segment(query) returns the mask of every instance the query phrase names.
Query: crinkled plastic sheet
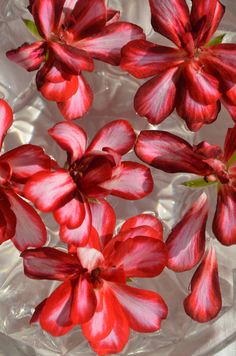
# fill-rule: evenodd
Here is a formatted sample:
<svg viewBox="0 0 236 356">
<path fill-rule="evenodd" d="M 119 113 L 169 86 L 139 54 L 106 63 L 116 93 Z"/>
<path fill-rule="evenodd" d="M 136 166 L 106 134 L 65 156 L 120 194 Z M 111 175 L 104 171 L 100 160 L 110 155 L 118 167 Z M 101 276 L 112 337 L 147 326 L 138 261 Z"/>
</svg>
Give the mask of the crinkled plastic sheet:
<svg viewBox="0 0 236 356">
<path fill-rule="evenodd" d="M 175 356 L 236 355 L 235 344 L 231 345 L 236 337 L 236 308 L 235 289 L 236 247 L 224 247 L 215 240 L 211 230 L 211 220 L 214 212 L 216 197 L 215 186 L 209 188 L 208 193 L 211 197 L 212 210 L 207 232 L 207 244 L 213 243 L 217 250 L 221 288 L 223 296 L 223 308 L 218 318 L 204 325 L 192 321 L 184 312 L 182 303 L 187 293 L 193 271 L 177 274 L 167 269 L 156 279 L 136 280 L 135 285 L 159 292 L 163 296 L 169 307 L 169 318 L 162 323 L 162 331 L 151 334 L 132 333 L 128 345 L 120 355 Z M 31 280 L 24 276 L 20 254 L 8 241 L 1 246 L 0 263 L 0 356 L 42 356 L 65 355 L 69 356 L 94 355 L 78 327 L 65 336 L 58 338 L 52 337 L 38 327 L 29 325 L 29 321 L 35 306 L 55 289 L 55 282 Z M 21 18 L 28 15 L 26 10 L 27 0 L 0 0 L 0 96 L 5 98 L 14 107 L 15 121 L 5 141 L 4 149 L 10 149 L 24 143 L 32 143 L 40 145 L 63 164 L 65 158 L 64 154 L 47 134 L 49 128 L 62 119 L 55 105 L 46 101 L 38 94 L 34 83 L 35 73 L 29 73 L 8 61 L 5 56 L 5 51 L 16 47 L 24 42 L 34 40 L 25 28 Z M 77 121 L 88 133 L 90 137 L 108 121 L 120 118 L 129 120 L 137 132 L 143 129 L 154 129 L 146 121 L 135 114 L 133 107 L 133 97 L 141 82 L 124 73 L 118 68 L 97 62 L 95 72 L 86 76 L 96 94 L 93 106 L 86 118 Z M 179 183 L 189 178 L 187 174 L 169 174 L 153 169 L 155 184 L 154 192 L 148 197 L 135 203 L 117 198 L 109 199 L 117 211 L 118 225 L 126 218 L 143 212 L 151 212 L 159 216 L 164 223 L 166 235 L 182 215 L 186 208 L 200 191 L 193 191 L 183 187 Z M 157 128 L 170 131 L 192 142 L 198 142 L 203 139 L 222 145 L 226 131 L 234 123 L 223 108 L 217 121 L 201 130 L 197 135 L 187 131 L 182 120 L 174 113 Z M 143 27 L 150 40 L 167 43 L 165 39 L 153 32 L 150 23 L 148 0 L 110 0 L 109 5 L 122 11 L 122 19 L 136 23 Z M 227 33 L 225 40 L 236 43 L 236 34 L 232 32 L 236 30 L 236 0 L 221 0 L 226 6 L 226 14 L 220 26 L 220 33 Z M 49 215 L 42 215 L 48 229 L 48 244 L 52 246 L 63 246 L 59 241 L 57 225 Z M 126 158 L 137 160 L 133 153 L 129 153 Z"/>
</svg>

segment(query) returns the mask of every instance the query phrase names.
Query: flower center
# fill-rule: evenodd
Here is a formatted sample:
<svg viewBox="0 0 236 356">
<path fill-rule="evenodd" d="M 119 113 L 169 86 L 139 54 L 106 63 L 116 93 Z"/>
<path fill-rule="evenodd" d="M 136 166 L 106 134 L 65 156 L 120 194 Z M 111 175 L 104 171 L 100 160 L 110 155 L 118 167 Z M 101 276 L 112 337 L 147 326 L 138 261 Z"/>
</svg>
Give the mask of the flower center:
<svg viewBox="0 0 236 356">
<path fill-rule="evenodd" d="M 101 269 L 97 267 L 97 268 L 92 271 L 90 276 L 91 278 L 91 280 L 93 284 L 94 288 L 101 288 L 103 284 L 103 280 L 100 278 L 101 270 Z"/>
</svg>

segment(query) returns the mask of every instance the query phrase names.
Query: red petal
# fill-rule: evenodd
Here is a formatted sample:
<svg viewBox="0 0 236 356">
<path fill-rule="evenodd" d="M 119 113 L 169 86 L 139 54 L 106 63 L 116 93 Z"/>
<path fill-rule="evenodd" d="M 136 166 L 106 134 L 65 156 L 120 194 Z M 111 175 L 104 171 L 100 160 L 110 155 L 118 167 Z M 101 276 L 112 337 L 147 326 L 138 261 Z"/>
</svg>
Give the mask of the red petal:
<svg viewBox="0 0 236 356">
<path fill-rule="evenodd" d="M 168 69 L 179 65 L 183 63 L 186 55 L 185 51 L 174 48 L 157 45 L 151 42 L 144 40 L 137 40 L 130 42 L 122 49 L 122 53 L 121 68 L 127 71 L 134 76 L 138 78 L 146 78 L 155 75 L 160 74 Z"/>
<path fill-rule="evenodd" d="M 120 284 L 114 284 L 114 282 L 111 286 L 113 291 L 115 295 L 122 307 L 129 322 L 131 328 L 136 331 L 141 332 L 153 332 L 159 330 L 161 326 L 161 321 L 167 317 L 168 310 L 167 306 L 162 298 L 158 294 L 151 291 L 143 290 Z"/>
<path fill-rule="evenodd" d="M 71 193 L 76 189 L 76 185 L 73 180 L 69 174 L 66 170 L 61 169 L 54 172 L 43 172 L 37 173 L 31 178 L 27 182 L 25 186 L 25 194 L 27 198 L 33 202 L 38 209 L 47 212 L 56 210 L 71 199 Z"/>
<path fill-rule="evenodd" d="M 49 82 L 45 81 L 44 83 L 40 83 L 40 80 L 38 80 L 38 77 L 36 78 L 38 87 L 38 89 L 44 97 L 48 100 L 59 102 L 61 102 L 69 99 L 75 94 L 78 89 L 78 81 L 77 76 L 72 76 L 70 80 L 65 80 L 62 82 L 57 83 Z"/>
<path fill-rule="evenodd" d="M 87 136 L 84 130 L 78 126 L 72 123 L 68 122 L 60 122 L 48 130 L 49 135 L 54 139 L 61 148 L 69 153 L 70 157 L 70 161 L 71 163 L 82 158 L 85 152 L 87 143 Z"/>
<path fill-rule="evenodd" d="M 147 117 L 148 121 L 153 124 L 158 124 L 171 114 L 175 107 L 176 85 L 177 74 L 178 68 L 171 68 L 158 77 L 154 77 L 154 78 L 148 81 L 140 87 L 135 96 L 134 101 L 134 105 L 135 109 L 139 115 Z"/>
<path fill-rule="evenodd" d="M 236 125 L 232 128 L 228 128 L 227 133 L 225 138 L 224 149 L 224 156 L 226 161 L 228 161 L 232 156 L 236 150 Z"/>
<path fill-rule="evenodd" d="M 10 166 L 7 162 L 1 162 L 0 160 L 0 185 L 3 185 L 9 181 L 10 181 L 11 176 L 12 174 L 12 170 Z"/>
<path fill-rule="evenodd" d="M 222 184 L 218 192 L 217 206 L 213 222 L 213 231 L 215 235 L 220 242 L 225 245 L 229 245 L 236 244 L 236 227 L 235 223 L 236 209 L 236 191 L 233 187 L 228 184 Z"/>
<path fill-rule="evenodd" d="M 189 17 L 189 10 L 185 0 L 170 0 L 166 1 L 158 0 L 149 0 L 151 10 L 152 18 L 152 25 L 154 30 L 159 33 L 168 38 L 172 41 L 179 47 L 181 47 L 181 40 L 183 36 L 186 32 L 189 32 L 191 27 Z"/>
<path fill-rule="evenodd" d="M 44 247 L 38 249 L 32 250 L 28 250 L 24 251 L 21 255 L 23 258 L 24 268 L 24 272 L 27 277 L 35 279 L 62 280 L 62 281 L 76 273 L 78 274 L 81 269 L 77 258 L 71 255 L 56 249 L 49 247 Z"/>
<path fill-rule="evenodd" d="M 120 11 L 110 8 L 108 8 L 107 11 L 107 18 L 106 25 L 110 25 L 112 23 L 119 21 L 120 17 Z"/>
<path fill-rule="evenodd" d="M 122 155 L 126 154 L 133 146 L 135 141 L 136 137 L 135 133 L 131 125 L 128 121 L 124 120 L 115 120 L 110 122 L 103 127 L 95 136 L 92 141 L 87 150 L 87 153 L 93 151 L 101 151 L 105 148 L 110 148 Z"/>
<path fill-rule="evenodd" d="M 78 118 L 80 118 L 86 114 L 90 108 L 92 104 L 93 100 L 93 93 L 88 83 L 87 83 L 82 75 L 78 75 L 77 77 L 78 83 L 78 87 L 76 93 L 72 95 L 69 99 L 63 102 L 58 102 L 57 105 L 62 114 L 66 120 L 72 120 Z"/>
<path fill-rule="evenodd" d="M 42 311 L 45 304 L 47 300 L 47 298 L 43 300 L 40 304 L 36 306 L 35 310 L 30 320 L 30 324 L 39 322 L 41 311 Z"/>
<path fill-rule="evenodd" d="M 226 95 L 223 95 L 221 99 L 222 104 L 223 104 L 229 113 L 231 117 L 234 121 L 235 123 L 236 119 L 236 105 L 229 100 Z"/>
<path fill-rule="evenodd" d="M 1 99 L 0 100 L 0 149 L 1 149 L 4 138 L 7 133 L 8 129 L 9 129 L 13 122 L 13 113 L 11 108 L 5 100 Z"/>
<path fill-rule="evenodd" d="M 158 219 L 154 216 L 150 214 L 139 214 L 139 215 L 131 217 L 132 218 L 127 219 L 121 227 L 120 232 L 123 232 L 128 230 L 132 228 L 141 227 L 148 227 L 152 228 L 156 231 L 161 241 L 163 238 L 163 226 L 160 220 Z M 142 236 L 144 235 L 140 235 L 138 236 Z"/>
<path fill-rule="evenodd" d="M 48 298 L 40 314 L 40 324 L 43 329 L 49 333 L 54 336 L 60 336 L 65 334 L 73 328 L 74 326 L 71 320 L 70 315 L 73 293 L 72 284 L 70 280 L 67 280 L 57 288 Z"/>
<path fill-rule="evenodd" d="M 16 225 L 14 237 L 13 236 L 12 241 L 17 248 L 22 251 L 29 247 L 41 247 L 46 243 L 47 233 L 45 226 L 42 220 L 36 211 L 27 203 L 23 199 L 18 196 L 11 190 L 7 190 L 6 193 L 8 198 L 11 205 L 11 209 L 14 213 L 16 217 Z"/>
<path fill-rule="evenodd" d="M 89 273 L 90 273 L 98 267 L 99 267 L 103 264 L 104 260 L 104 258 L 101 252 L 93 248 L 82 247 L 78 247 L 80 248 L 77 248 L 77 254 L 81 264 L 83 268 L 87 269 Z"/>
<path fill-rule="evenodd" d="M 164 131 L 142 131 L 139 136 L 135 148 L 135 152 L 140 159 L 154 167 L 169 173 L 185 172 L 192 173 L 204 176 L 212 172 L 206 164 L 202 162 L 202 157 L 195 153 L 192 146 L 186 141 L 179 137 Z"/>
<path fill-rule="evenodd" d="M 28 71 L 33 71 L 38 69 L 43 61 L 45 60 L 45 44 L 43 41 L 39 41 L 31 44 L 26 43 L 14 50 L 8 51 L 6 54 L 7 58 L 12 61 L 18 64 L 24 68 Z"/>
<path fill-rule="evenodd" d="M 145 226 L 139 226 L 125 230 L 126 231 L 120 231 L 118 235 L 115 237 L 120 241 L 124 241 L 130 238 L 134 238 L 138 236 L 145 236 L 160 240 L 161 241 L 163 241 L 163 234 L 160 230 L 158 231 L 152 228 L 152 227 L 147 226 L 143 225 Z"/>
<path fill-rule="evenodd" d="M 97 304 L 97 301 L 95 293 L 93 289 L 93 285 L 89 282 L 88 281 L 85 276 L 81 275 L 74 288 L 74 293 L 72 305 L 71 310 L 71 319 L 74 324 L 81 324 L 85 323 L 90 320 L 93 316 L 95 312 Z"/>
<path fill-rule="evenodd" d="M 16 217 L 13 211 L 11 210 L 9 201 L 8 201 L 7 197 L 0 192 L 1 196 L 0 213 L 0 244 L 14 237 L 16 229 Z"/>
<path fill-rule="evenodd" d="M 92 224 L 98 233 L 100 242 L 101 242 L 101 246 L 103 247 L 109 242 L 113 235 L 114 230 L 116 225 L 116 217 L 115 212 L 112 207 L 106 200 L 102 199 L 101 199 L 97 202 L 89 202 L 92 218 Z"/>
<path fill-rule="evenodd" d="M 221 309 L 222 304 L 220 288 L 218 274 L 218 267 L 217 263 L 215 250 L 211 248 L 206 255 L 204 259 L 194 274 L 191 283 L 191 293 L 184 301 L 184 307 L 187 314 L 193 319 L 197 321 L 202 323 L 207 322 L 211 320 L 217 316 Z"/>
<path fill-rule="evenodd" d="M 192 269 L 201 259 L 205 250 L 205 231 L 208 214 L 208 202 L 206 193 L 202 193 L 199 198 L 195 201 L 171 232 L 166 242 L 168 253 L 168 260 L 167 267 L 177 272 L 181 272 Z"/>
<path fill-rule="evenodd" d="M 85 218 L 85 214 L 84 201 L 82 197 L 78 194 L 76 196 L 67 203 L 60 208 L 55 211 L 54 212 L 54 216 L 59 225 L 66 225 L 69 229 L 73 229 L 79 227 L 83 222 Z"/>
<path fill-rule="evenodd" d="M 55 83 L 63 82 L 65 80 L 70 80 L 72 75 L 67 72 L 66 73 L 63 69 L 63 65 L 55 60 L 54 56 L 50 57 L 50 53 L 49 55 L 50 59 L 48 59 L 44 65 L 42 67 L 39 72 L 38 78 L 41 78 L 42 83 L 44 83 L 44 81 L 47 81 Z"/>
<path fill-rule="evenodd" d="M 132 40 L 139 39 L 143 39 L 145 36 L 142 29 L 138 26 L 129 23 L 123 22 L 115 22 L 105 27 L 102 31 L 97 34 L 90 37 L 87 37 L 81 40 L 76 43 L 76 47 L 80 48 L 86 51 L 95 59 L 97 59 L 113 65 L 119 65 L 121 58 L 121 51 L 122 47 Z"/>
<path fill-rule="evenodd" d="M 138 163 L 129 161 L 125 161 L 115 168 L 112 173 L 112 178 L 100 184 L 101 187 L 111 191 L 111 194 L 126 199 L 131 200 L 135 200 L 140 199 L 151 193 L 153 189 L 153 181 L 150 169 L 145 166 Z"/>
</svg>

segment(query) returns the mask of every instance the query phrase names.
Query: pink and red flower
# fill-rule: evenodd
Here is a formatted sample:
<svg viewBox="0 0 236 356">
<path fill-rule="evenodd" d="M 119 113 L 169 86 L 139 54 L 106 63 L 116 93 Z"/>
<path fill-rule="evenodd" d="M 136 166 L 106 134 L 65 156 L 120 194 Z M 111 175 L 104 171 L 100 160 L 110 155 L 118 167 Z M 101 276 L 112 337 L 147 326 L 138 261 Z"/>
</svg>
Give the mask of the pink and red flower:
<svg viewBox="0 0 236 356">
<path fill-rule="evenodd" d="M 198 131 L 202 125 L 211 123 L 216 119 L 220 110 L 220 99 L 235 120 L 236 118 L 236 102 L 235 98 L 236 86 L 236 45 L 227 43 L 221 44 L 216 44 L 209 42 L 216 30 L 224 14 L 224 6 L 217 0 L 192 0 L 191 14 L 185 0 L 149 0 L 152 17 L 152 25 L 154 30 L 167 38 L 175 44 L 177 48 L 163 46 L 141 39 L 135 40 L 129 43 L 123 48 L 121 66 L 125 70 L 138 78 L 154 77 L 141 86 L 134 99 L 134 106 L 139 115 L 147 117 L 148 121 L 153 124 L 159 124 L 176 109 L 179 116 L 185 120 L 189 130 Z"/>
<path fill-rule="evenodd" d="M 108 194 L 131 200 L 141 199 L 151 192 L 153 188 L 153 182 L 150 169 L 143 165 L 132 161 L 121 161 L 122 155 L 126 153 L 133 147 L 136 137 L 131 125 L 126 120 L 116 120 L 104 126 L 96 135 L 87 148 L 87 136 L 83 129 L 71 122 L 60 122 L 48 131 L 52 137 L 67 154 L 67 161 L 64 169 L 59 167 L 52 171 L 39 172 L 30 178 L 25 187 L 25 196 L 32 201 L 39 210 L 46 212 L 53 212 L 55 218 L 60 225 L 60 236 L 64 242 L 81 246 L 86 245 L 91 231 L 92 214 L 95 208 L 91 207 L 92 201 L 97 200 L 98 209 L 104 210 L 104 216 L 114 214 L 112 208 L 104 199 Z"/>
<path fill-rule="evenodd" d="M 24 194 L 22 192 L 25 182 L 35 173 L 49 169 L 51 165 L 51 160 L 43 151 L 40 147 L 29 144 L 25 144 L 2 154 L 0 157 L 0 244 L 11 239 L 17 249 L 22 251 L 29 247 L 40 247 L 44 245 L 46 241 L 46 229 L 42 220 L 35 210 L 24 200 L 19 196 Z M 1 148 L 5 136 L 13 121 L 13 114 L 11 108 L 4 100 L 0 99 L 0 146 Z"/>
<path fill-rule="evenodd" d="M 26 251 L 22 254 L 25 273 L 29 278 L 57 280 L 62 282 L 51 295 L 36 307 L 31 322 L 39 322 L 42 328 L 54 336 L 64 335 L 77 325 L 81 325 L 84 334 L 94 351 L 101 355 L 120 352 L 128 341 L 130 329 L 140 332 L 153 332 L 159 330 L 161 326 L 161 321 L 167 317 L 167 307 L 160 295 L 154 292 L 140 289 L 127 285 L 127 280 L 136 277 L 153 277 L 159 275 L 165 267 L 167 256 L 164 242 L 162 225 L 155 217 L 143 214 L 127 220 L 123 225 L 119 234 L 112 239 L 110 238 L 105 241 L 98 233 L 96 229 L 101 230 L 100 222 L 103 218 L 98 208 L 93 224 L 93 229 L 87 246 L 78 248 L 72 247 L 68 253 L 49 247 Z M 109 222 L 114 223 L 107 216 L 107 228 L 102 227 L 102 235 L 110 236 Z"/>
<path fill-rule="evenodd" d="M 75 1 L 65 0 L 32 0 L 29 9 L 32 14 L 40 36 L 40 40 L 31 44 L 26 43 L 17 49 L 7 52 L 7 57 L 29 71 L 37 70 L 45 62 L 43 66 L 38 72 L 36 81 L 39 90 L 45 98 L 56 102 L 64 118 L 70 120 L 82 117 L 89 109 L 92 103 L 93 95 L 91 88 L 82 75 L 82 71 L 93 71 L 94 67 L 93 58 L 114 65 L 119 65 L 122 47 L 131 40 L 145 38 L 141 28 L 133 24 L 125 22 L 119 22 L 119 12 L 106 7 L 105 0 L 79 0 Z"/>
</svg>

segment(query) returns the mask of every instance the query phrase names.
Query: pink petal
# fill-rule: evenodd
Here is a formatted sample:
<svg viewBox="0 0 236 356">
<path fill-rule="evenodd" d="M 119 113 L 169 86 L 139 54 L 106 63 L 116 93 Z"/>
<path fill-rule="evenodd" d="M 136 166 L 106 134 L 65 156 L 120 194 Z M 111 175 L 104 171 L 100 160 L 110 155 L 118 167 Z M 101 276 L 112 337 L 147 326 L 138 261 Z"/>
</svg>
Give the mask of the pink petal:
<svg viewBox="0 0 236 356">
<path fill-rule="evenodd" d="M 36 211 L 27 203 L 23 199 L 18 196 L 11 190 L 7 190 L 6 193 L 8 198 L 11 205 L 11 209 L 14 213 L 16 217 L 16 222 L 15 233 L 12 239 L 12 241 L 17 248 L 22 251 L 29 247 L 39 247 L 43 246 L 46 242 L 47 236 L 47 232 L 44 224 L 42 220 Z"/>
<path fill-rule="evenodd" d="M 124 241 L 130 238 L 134 238 L 138 236 L 145 236 L 160 240 L 161 241 L 163 241 L 163 232 L 160 230 L 158 231 L 153 228 L 149 226 L 144 226 L 146 225 L 142 226 L 139 226 L 132 228 L 127 229 L 124 231 L 121 230 L 117 236 L 115 237 L 120 241 Z"/>
<path fill-rule="evenodd" d="M 95 269 L 103 264 L 104 260 L 104 258 L 101 252 L 93 248 L 82 247 L 78 247 L 80 248 L 77 248 L 77 255 L 83 268 L 87 269 L 90 274 L 94 269 Z"/>
<path fill-rule="evenodd" d="M 46 170 L 50 169 L 51 164 L 51 160 L 49 156 L 45 154 L 43 149 L 41 147 L 29 144 L 25 144 L 9 151 L 2 155 L 0 159 L 0 163 L 8 163 L 12 170 L 12 179 L 20 183 L 25 183 L 27 179 L 36 173 Z"/>
<path fill-rule="evenodd" d="M 78 260 L 76 257 L 51 247 L 44 247 L 37 249 L 24 251 L 21 255 L 23 258 L 24 268 L 24 272 L 27 277 L 35 279 L 39 279 L 58 280 L 62 281 L 75 274 L 80 272 L 81 268 Z"/>
<path fill-rule="evenodd" d="M 94 58 L 105 62 L 111 64 L 115 65 L 119 65 L 121 57 L 121 48 L 129 42 L 136 39 L 142 39 L 145 37 L 141 28 L 133 24 L 128 23 L 124 22 L 116 22 L 107 26 L 100 32 L 90 37 L 87 37 L 81 40 L 76 43 L 76 47 L 80 48 L 88 52 L 90 56 Z"/>
<path fill-rule="evenodd" d="M 76 196 L 67 203 L 55 211 L 54 212 L 54 217 L 58 223 L 58 224 L 62 225 L 66 225 L 69 229 L 73 229 L 79 227 L 83 222 L 85 218 L 85 214 L 84 201 L 82 197 L 78 194 Z"/>
<path fill-rule="evenodd" d="M 208 202 L 206 193 L 202 193 L 199 198 L 195 201 L 175 227 L 173 229 L 167 239 L 166 244 L 168 252 L 168 260 L 167 267 L 177 272 L 181 272 L 192 269 L 201 259 L 205 250 L 205 231 L 208 214 Z"/>
<path fill-rule="evenodd" d="M 27 182 L 25 186 L 25 196 L 34 203 L 37 208 L 42 211 L 46 212 L 53 211 L 64 205 L 66 203 L 72 198 L 72 192 L 76 189 L 76 185 L 73 180 L 69 174 L 66 170 L 61 169 L 54 172 L 43 172 L 37 173 L 31 178 Z"/>
<path fill-rule="evenodd" d="M 69 99 L 77 92 L 78 88 L 78 81 L 77 76 L 72 76 L 70 80 L 65 80 L 62 82 L 56 83 L 45 81 L 44 83 L 40 83 L 40 79 L 36 78 L 38 86 L 38 89 L 44 97 L 48 100 L 59 102 L 61 102 Z"/>
<path fill-rule="evenodd" d="M 9 129 L 13 122 L 13 112 L 11 108 L 5 100 L 1 99 L 0 100 L 0 149 L 2 148 L 2 144 L 6 134 L 7 134 L 8 129 Z"/>
<path fill-rule="evenodd" d="M 151 193 L 153 189 L 153 181 L 150 169 L 143 165 L 138 163 L 129 161 L 124 161 L 120 165 L 113 169 L 112 178 L 100 184 L 101 187 L 111 191 L 111 194 L 117 196 L 121 197 L 125 199 L 134 200 L 140 199 Z"/>
<path fill-rule="evenodd" d="M 45 44 L 43 41 L 39 41 L 31 44 L 25 43 L 23 45 L 16 49 L 7 52 L 6 55 L 8 59 L 16 63 L 24 68 L 28 71 L 32 71 L 37 70 L 45 59 Z"/>
<path fill-rule="evenodd" d="M 130 42 L 122 49 L 122 53 L 121 68 L 127 71 L 134 76 L 138 78 L 145 78 L 150 77 L 154 75 L 161 74 L 168 69 L 173 67 L 178 66 L 184 62 L 184 57 L 186 57 L 186 53 L 185 51 L 174 48 L 157 45 L 151 42 L 144 40 L 137 40 Z"/>
<path fill-rule="evenodd" d="M 170 133 L 162 131 L 142 131 L 139 136 L 135 148 L 135 152 L 140 159 L 154 167 L 169 173 L 186 172 L 205 176 L 211 172 L 207 164 L 203 163 L 201 156 L 194 152 L 193 147 L 186 141 Z"/>
<path fill-rule="evenodd" d="M 110 8 L 108 8 L 107 11 L 107 16 L 106 25 L 110 25 L 112 23 L 119 21 L 120 17 L 120 11 Z"/>
<path fill-rule="evenodd" d="M 71 310 L 71 319 L 74 324 L 81 324 L 85 323 L 90 320 L 93 316 L 95 312 L 97 304 L 97 301 L 95 293 L 93 289 L 93 285 L 87 280 L 86 276 L 81 275 L 74 288 L 74 293 Z"/>
<path fill-rule="evenodd" d="M 135 133 L 131 125 L 128 121 L 124 120 L 115 120 L 110 122 L 100 129 L 93 139 L 87 150 L 87 152 L 97 151 L 101 151 L 105 148 L 110 148 L 122 155 L 126 154 L 133 146 L 135 141 L 136 137 Z"/>
<path fill-rule="evenodd" d="M 218 192 L 217 205 L 215 214 L 213 222 L 213 231 L 218 240 L 224 245 L 229 245 L 236 244 L 236 227 L 235 223 L 236 209 L 236 191 L 233 187 L 228 184 L 222 184 Z"/>
<path fill-rule="evenodd" d="M 235 153 L 236 149 L 236 125 L 232 128 L 228 128 L 227 133 L 225 138 L 224 149 L 224 156 L 226 161 L 228 161 L 232 156 Z"/>
<path fill-rule="evenodd" d="M 220 288 L 218 274 L 218 268 L 215 251 L 212 247 L 208 252 L 204 258 L 202 262 L 196 271 L 191 281 L 191 294 L 184 300 L 184 304 L 185 312 L 193 319 L 201 323 L 207 322 L 211 320 L 217 316 L 221 309 L 222 304 Z"/>
<path fill-rule="evenodd" d="M 141 227 L 145 226 L 146 227 L 150 227 L 154 229 L 160 237 L 161 241 L 163 238 L 163 226 L 160 220 L 158 219 L 154 216 L 150 214 L 140 214 L 127 219 L 121 227 L 120 232 L 123 232 L 128 230 L 132 228 Z M 142 236 L 144 235 L 139 235 Z"/>
<path fill-rule="evenodd" d="M 63 69 L 63 65 L 55 60 L 54 56 L 50 56 L 50 54 L 49 53 L 49 58 L 42 67 L 39 72 L 40 72 L 39 76 L 37 77 L 41 78 L 42 82 L 47 81 L 55 83 L 63 82 L 65 80 L 70 80 L 72 76 L 72 75 L 67 72 L 66 73 Z"/>
<path fill-rule="evenodd" d="M 71 320 L 70 315 L 72 301 L 73 295 L 72 282 L 69 280 L 67 280 L 61 284 L 48 298 L 40 314 L 40 324 L 42 328 L 53 336 L 61 336 L 65 334 L 71 330 L 74 326 Z"/>
<path fill-rule="evenodd" d="M 91 88 L 82 75 L 78 75 L 77 78 L 78 82 L 78 86 L 77 90 L 68 100 L 60 102 L 57 103 L 57 105 L 62 114 L 66 120 L 72 120 L 78 118 L 80 118 L 86 114 L 90 108 L 92 104 L 93 100 L 93 93 Z"/>
<path fill-rule="evenodd" d="M 159 330 L 161 326 L 161 321 L 167 317 L 168 309 L 166 304 L 159 294 L 151 291 L 143 290 L 120 284 L 114 284 L 114 282 L 111 286 L 113 292 L 121 305 L 123 310 L 125 314 L 128 319 L 130 327 L 134 330 L 140 332 L 153 332 Z"/>
<path fill-rule="evenodd" d="M 135 109 L 140 116 L 145 116 L 151 124 L 158 124 L 171 114 L 174 109 L 175 105 L 176 85 L 177 75 L 178 68 L 171 68 L 158 77 L 154 77 L 154 78 L 148 81 L 140 87 L 135 96 L 134 101 L 134 105 Z"/>
<path fill-rule="evenodd" d="M 60 122 L 48 130 L 49 135 L 54 139 L 61 148 L 69 153 L 70 158 L 69 160 L 71 163 L 75 161 L 80 159 L 84 154 L 86 149 L 87 141 L 87 136 L 84 130 L 78 126 L 72 123 L 68 122 Z"/>
<path fill-rule="evenodd" d="M 101 199 L 97 202 L 90 202 L 89 204 L 91 212 L 92 218 L 92 224 L 98 233 L 100 242 L 101 242 L 101 246 L 103 247 L 109 242 L 113 235 L 114 230 L 116 225 L 116 217 L 115 212 L 112 207 L 106 200 L 102 199 Z"/>
<path fill-rule="evenodd" d="M 154 30 L 159 33 L 168 38 L 172 41 L 179 47 L 181 47 L 181 40 L 183 36 L 186 32 L 189 32 L 191 28 L 189 16 L 189 10 L 185 0 L 170 0 L 166 1 L 158 0 L 149 0 L 151 10 L 152 18 L 152 25 Z"/>
</svg>

